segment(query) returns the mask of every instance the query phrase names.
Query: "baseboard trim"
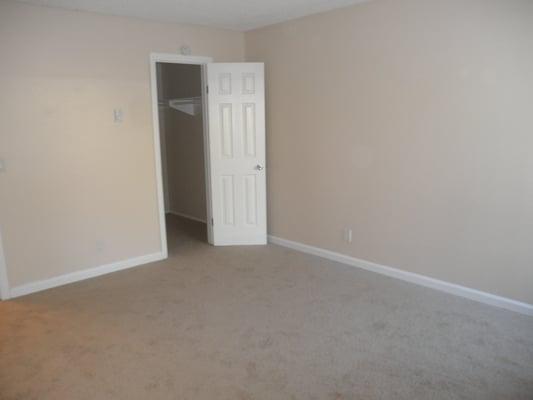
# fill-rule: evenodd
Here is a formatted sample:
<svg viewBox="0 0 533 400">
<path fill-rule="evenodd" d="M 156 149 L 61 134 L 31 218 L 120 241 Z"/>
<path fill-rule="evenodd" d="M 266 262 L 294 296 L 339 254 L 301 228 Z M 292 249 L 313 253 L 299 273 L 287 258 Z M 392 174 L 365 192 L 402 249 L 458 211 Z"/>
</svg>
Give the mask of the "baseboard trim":
<svg viewBox="0 0 533 400">
<path fill-rule="evenodd" d="M 165 212 L 168 214 L 174 215 L 180 217 L 203 223 L 206 223 L 206 220 L 199 218 L 183 213 L 172 211 L 170 210 Z"/>
<path fill-rule="evenodd" d="M 10 297 L 13 298 L 22 296 L 52 288 L 87 279 L 134 267 L 168 258 L 166 252 L 158 252 L 125 260 L 124 260 L 96 267 L 70 273 L 43 280 L 30 283 L 14 287 L 10 289 Z"/>
<path fill-rule="evenodd" d="M 529 304 L 470 288 L 414 273 L 409 272 L 398 269 L 363 260 L 339 253 L 270 235 L 268 235 L 269 242 L 278 245 L 327 259 L 398 279 L 469 299 L 530 316 L 533 316 L 533 305 Z"/>
</svg>

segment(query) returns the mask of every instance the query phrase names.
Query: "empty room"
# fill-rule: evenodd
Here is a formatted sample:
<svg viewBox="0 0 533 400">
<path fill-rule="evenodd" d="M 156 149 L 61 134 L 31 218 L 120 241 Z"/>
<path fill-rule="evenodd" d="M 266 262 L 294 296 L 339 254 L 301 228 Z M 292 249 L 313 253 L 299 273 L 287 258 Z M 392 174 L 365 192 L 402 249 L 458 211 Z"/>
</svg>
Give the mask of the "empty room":
<svg viewBox="0 0 533 400">
<path fill-rule="evenodd" d="M 533 400 L 533 0 L 129 0 L 0 0 L 0 400 L 175 400 L 452 400 Z"/>
</svg>

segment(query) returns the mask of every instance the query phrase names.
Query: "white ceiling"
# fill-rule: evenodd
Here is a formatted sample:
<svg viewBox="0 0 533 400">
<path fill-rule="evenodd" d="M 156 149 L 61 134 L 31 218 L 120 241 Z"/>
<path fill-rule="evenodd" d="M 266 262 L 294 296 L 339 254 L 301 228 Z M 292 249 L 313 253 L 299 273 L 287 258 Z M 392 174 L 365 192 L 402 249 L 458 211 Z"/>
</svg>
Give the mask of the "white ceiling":
<svg viewBox="0 0 533 400">
<path fill-rule="evenodd" d="M 19 0 L 26 3 L 77 10 L 91 11 L 106 14 L 137 17 L 167 22 L 194 24 L 244 31 L 292 19 L 307 15 L 364 2 L 369 0 Z"/>
</svg>

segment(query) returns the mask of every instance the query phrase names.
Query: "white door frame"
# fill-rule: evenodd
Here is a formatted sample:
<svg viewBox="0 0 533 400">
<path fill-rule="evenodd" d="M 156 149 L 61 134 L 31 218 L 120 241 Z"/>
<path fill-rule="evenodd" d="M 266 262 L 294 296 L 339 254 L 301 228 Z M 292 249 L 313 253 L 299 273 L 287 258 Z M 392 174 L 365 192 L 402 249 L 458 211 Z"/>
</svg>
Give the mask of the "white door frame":
<svg viewBox="0 0 533 400">
<path fill-rule="evenodd" d="M 207 117 L 206 74 L 206 70 L 205 65 L 213 61 L 212 57 L 198 56 L 185 56 L 176 54 L 164 53 L 150 53 L 150 60 L 151 89 L 152 101 L 152 106 L 155 164 L 157 188 L 157 197 L 158 203 L 161 247 L 164 257 L 168 257 L 163 185 L 161 153 L 159 112 L 158 104 L 157 63 L 189 64 L 202 66 L 202 109 L 203 125 L 204 147 L 204 163 L 206 186 L 206 205 L 208 242 L 212 243 L 213 234 L 211 221 L 212 219 L 212 211 L 210 181 L 209 154 L 209 141 Z"/>
<path fill-rule="evenodd" d="M 9 283 L 7 273 L 7 265 L 5 261 L 5 255 L 3 249 L 1 230 L 0 233 L 0 300 L 6 300 L 10 298 L 10 294 Z"/>
</svg>

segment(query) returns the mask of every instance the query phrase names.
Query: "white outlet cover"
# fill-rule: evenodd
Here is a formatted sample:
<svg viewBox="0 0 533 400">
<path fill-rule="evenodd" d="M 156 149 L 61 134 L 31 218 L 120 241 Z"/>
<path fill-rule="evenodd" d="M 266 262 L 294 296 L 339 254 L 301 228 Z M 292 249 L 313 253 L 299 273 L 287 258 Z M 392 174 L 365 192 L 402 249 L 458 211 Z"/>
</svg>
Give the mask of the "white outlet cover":
<svg viewBox="0 0 533 400">
<path fill-rule="evenodd" d="M 353 232 L 351 228 L 344 228 L 344 241 L 347 243 L 352 243 Z"/>
</svg>

